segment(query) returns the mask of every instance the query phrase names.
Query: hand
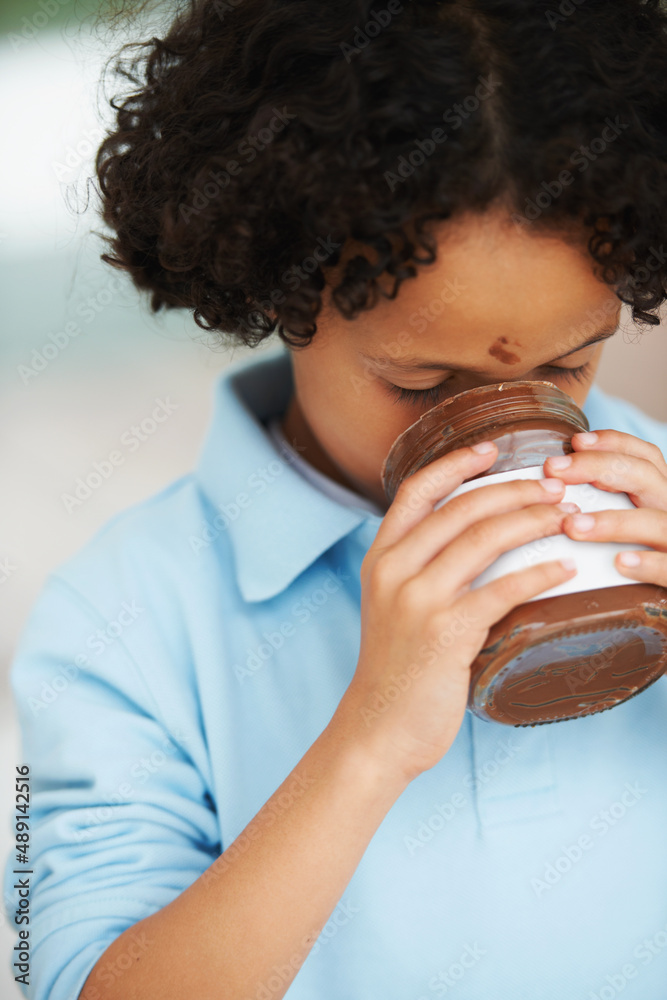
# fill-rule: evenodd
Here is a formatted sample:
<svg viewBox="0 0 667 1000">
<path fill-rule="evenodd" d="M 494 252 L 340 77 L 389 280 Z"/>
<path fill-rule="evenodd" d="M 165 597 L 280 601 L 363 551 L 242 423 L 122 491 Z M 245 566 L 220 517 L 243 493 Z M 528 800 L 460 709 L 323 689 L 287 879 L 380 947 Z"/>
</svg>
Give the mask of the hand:
<svg viewBox="0 0 667 1000">
<path fill-rule="evenodd" d="M 578 433 L 572 437 L 575 454 L 547 459 L 544 465 L 544 476 L 561 478 L 565 484 L 589 483 L 603 490 L 627 493 L 637 509 L 624 511 L 610 510 L 567 516 L 563 522 L 563 532 L 575 540 L 608 541 L 644 544 L 656 550 L 618 553 L 614 565 L 620 573 L 631 579 L 667 587 L 667 464 L 659 448 L 630 434 L 607 429 L 591 433 Z"/>
<path fill-rule="evenodd" d="M 536 539 L 561 533 L 563 518 L 578 507 L 570 503 L 558 508 L 565 489 L 560 480 L 518 480 L 481 486 L 451 499 L 436 511 L 432 507 L 464 481 L 488 469 L 498 456 L 495 443 L 489 451 L 482 453 L 463 447 L 424 466 L 402 482 L 361 565 L 361 639 L 358 666 L 335 714 L 346 737 L 361 745 L 393 775 L 407 782 L 436 764 L 449 749 L 459 730 L 467 705 L 471 664 L 483 646 L 490 627 L 519 604 L 572 577 L 576 570 L 555 559 L 507 574 L 474 590 L 469 584 L 502 553 Z"/>
</svg>

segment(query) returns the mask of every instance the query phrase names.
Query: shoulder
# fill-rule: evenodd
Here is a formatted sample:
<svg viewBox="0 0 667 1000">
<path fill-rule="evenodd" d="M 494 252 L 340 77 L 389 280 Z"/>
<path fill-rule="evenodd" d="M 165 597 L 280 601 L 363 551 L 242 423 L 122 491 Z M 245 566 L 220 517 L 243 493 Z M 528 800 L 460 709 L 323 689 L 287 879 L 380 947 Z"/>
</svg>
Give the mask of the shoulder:
<svg viewBox="0 0 667 1000">
<path fill-rule="evenodd" d="M 56 700 L 62 713 L 78 713 L 83 718 L 86 703 L 103 702 L 106 707 L 122 702 L 141 707 L 142 713 L 161 719 L 169 732 L 184 728 L 184 718 L 196 719 L 197 664 L 193 652 L 193 635 L 207 634 L 213 621 L 223 618 L 235 598 L 236 580 L 226 531 L 205 531 L 216 515 L 193 474 L 187 474 L 146 499 L 127 507 L 108 520 L 86 543 L 47 575 L 22 627 L 9 674 L 23 718 L 30 724 L 36 711 Z M 58 697 L 61 690 L 70 692 L 66 698 Z"/>
<path fill-rule="evenodd" d="M 626 400 L 607 394 L 596 385 L 592 385 L 583 410 L 589 421 L 591 430 L 613 429 L 627 433 L 658 446 L 667 459 L 667 424 L 643 412 L 640 408 Z"/>
<path fill-rule="evenodd" d="M 208 564 L 201 549 L 210 548 L 215 540 L 218 555 L 224 532 L 219 532 L 214 536 L 206 528 L 213 515 L 211 505 L 200 488 L 195 475 L 190 473 L 172 482 L 155 494 L 120 511 L 97 530 L 87 542 L 54 569 L 53 574 L 84 593 L 91 603 L 101 600 L 113 585 L 142 586 L 150 581 L 175 582 L 185 574 L 191 577 L 193 573 L 205 572 Z"/>
<path fill-rule="evenodd" d="M 211 529 L 216 513 L 201 489 L 193 472 L 176 480 L 148 498 L 123 509 L 107 521 L 81 547 L 49 572 L 23 626 L 16 662 L 27 649 L 41 649 L 62 632 L 63 657 L 68 643 L 75 663 L 74 652 L 100 654 L 99 663 L 108 660 L 107 652 L 131 654 L 146 668 L 155 657 L 164 667 L 167 660 L 188 660 L 189 634 L 203 613 L 212 592 L 220 605 L 233 599 L 236 580 L 226 531 Z"/>
</svg>

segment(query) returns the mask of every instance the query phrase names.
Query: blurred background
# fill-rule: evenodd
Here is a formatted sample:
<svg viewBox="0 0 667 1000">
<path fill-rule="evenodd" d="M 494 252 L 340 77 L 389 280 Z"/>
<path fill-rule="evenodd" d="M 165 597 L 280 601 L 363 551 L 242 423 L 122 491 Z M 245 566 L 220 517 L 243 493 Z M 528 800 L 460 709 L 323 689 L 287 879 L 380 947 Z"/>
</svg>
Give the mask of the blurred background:
<svg viewBox="0 0 667 1000">
<path fill-rule="evenodd" d="M 109 110 L 99 83 L 104 60 L 129 37 L 101 30 L 95 20 L 96 0 L 1 0 L 0 15 L 0 127 L 5 152 L 0 162 L 0 439 L 0 757 L 0 853 L 3 865 L 13 843 L 11 820 L 15 766 L 22 763 L 19 738 L 6 679 L 18 635 L 48 572 L 83 545 L 114 513 L 149 496 L 193 467 L 211 416 L 213 383 L 224 366 L 251 352 L 246 348 L 222 349 L 186 315 L 151 316 L 147 305 L 124 276 L 102 263 L 93 190 L 86 212 L 86 183 Z M 603 389 L 631 401 L 656 418 L 667 422 L 667 337 L 662 325 L 642 334 L 631 322 L 624 306 L 624 329 L 606 347 L 597 381 Z M 61 497 L 117 446 L 121 434 L 150 413 L 157 399 L 167 396 L 178 405 L 176 411 L 80 506 L 68 513 Z M 16 928 L 0 913 L 0 1000 L 20 997 L 10 966 Z M 140 36 L 148 38 L 156 31 L 156 23 L 145 21 Z M 68 323 L 76 323 L 76 337 L 64 334 Z M 277 340 L 254 350 L 272 349 Z"/>
</svg>

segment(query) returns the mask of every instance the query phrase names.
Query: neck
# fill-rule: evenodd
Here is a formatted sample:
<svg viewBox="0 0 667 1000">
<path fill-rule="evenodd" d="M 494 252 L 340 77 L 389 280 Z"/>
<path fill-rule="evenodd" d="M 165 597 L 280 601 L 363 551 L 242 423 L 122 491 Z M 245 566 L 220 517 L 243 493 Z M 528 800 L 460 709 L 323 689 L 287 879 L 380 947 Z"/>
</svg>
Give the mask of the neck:
<svg viewBox="0 0 667 1000">
<path fill-rule="evenodd" d="M 356 484 L 351 482 L 323 449 L 307 423 L 300 408 L 296 395 L 292 395 L 286 412 L 281 424 L 281 429 L 286 439 L 299 454 L 314 467 L 335 481 L 356 493 L 363 493 Z"/>
</svg>

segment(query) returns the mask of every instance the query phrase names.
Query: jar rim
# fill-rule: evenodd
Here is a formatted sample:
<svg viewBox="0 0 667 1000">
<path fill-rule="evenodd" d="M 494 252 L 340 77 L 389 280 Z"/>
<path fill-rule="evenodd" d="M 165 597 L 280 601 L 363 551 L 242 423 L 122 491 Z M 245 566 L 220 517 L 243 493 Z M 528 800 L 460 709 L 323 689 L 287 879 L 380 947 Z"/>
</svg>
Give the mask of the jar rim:
<svg viewBox="0 0 667 1000">
<path fill-rule="evenodd" d="M 584 413 L 570 396 L 551 382 L 544 380 L 518 380 L 481 386 L 466 390 L 439 402 L 410 425 L 394 440 L 381 468 L 381 481 L 387 497 L 392 503 L 399 481 L 405 474 L 410 453 L 429 444 L 435 445 L 446 439 L 448 430 L 453 437 L 454 427 L 471 435 L 488 427 L 490 416 L 498 426 L 524 419 L 528 421 L 540 417 L 568 422 L 576 428 L 573 432 L 589 430 L 589 423 Z"/>
</svg>

